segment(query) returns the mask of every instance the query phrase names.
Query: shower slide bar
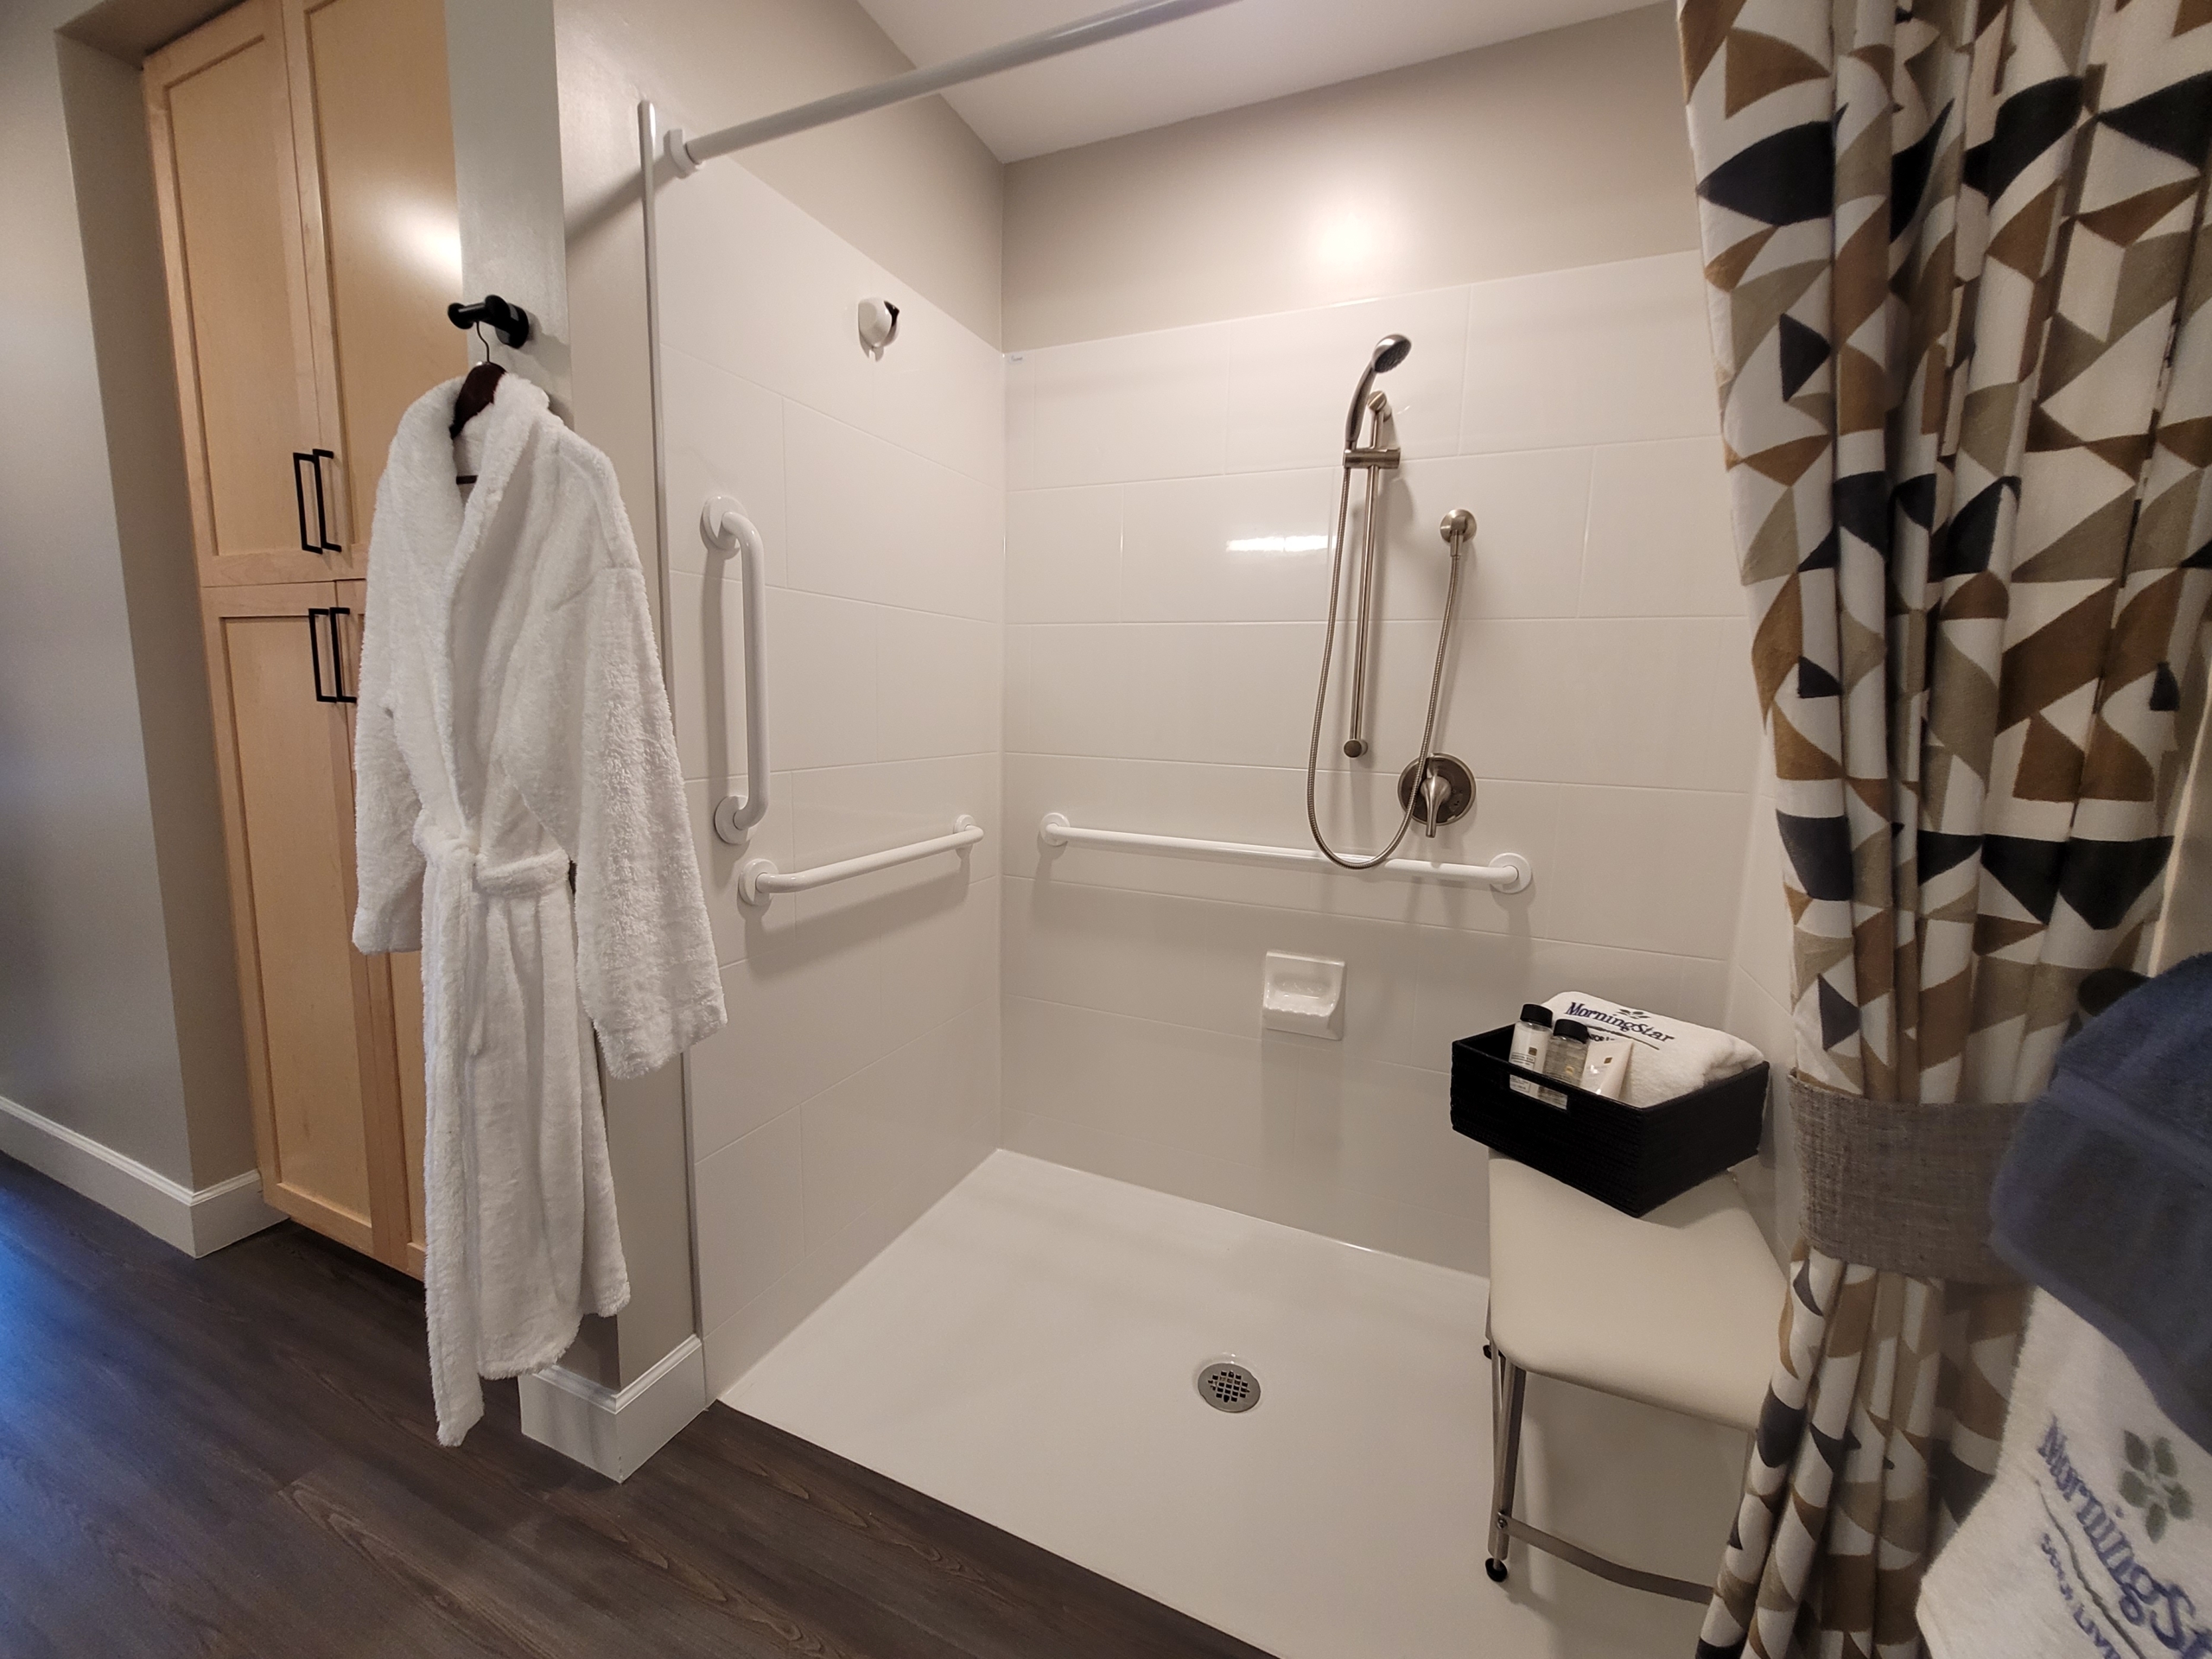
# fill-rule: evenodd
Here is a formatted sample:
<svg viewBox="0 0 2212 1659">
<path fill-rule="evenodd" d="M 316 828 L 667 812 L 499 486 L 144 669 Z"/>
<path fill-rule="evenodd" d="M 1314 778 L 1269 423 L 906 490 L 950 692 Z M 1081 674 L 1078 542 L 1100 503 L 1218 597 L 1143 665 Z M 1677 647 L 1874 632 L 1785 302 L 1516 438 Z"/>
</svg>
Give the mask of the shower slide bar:
<svg viewBox="0 0 2212 1659">
<path fill-rule="evenodd" d="M 763 907 L 776 893 L 804 892 L 931 856 L 938 853 L 963 849 L 983 840 L 984 831 L 973 817 L 964 814 L 957 819 L 954 830 L 950 834 L 800 871 L 783 873 L 772 860 L 758 859 L 747 861 L 739 871 L 738 884 L 741 896 L 747 904 Z"/>
<path fill-rule="evenodd" d="M 1327 871 L 1340 868 L 1318 850 L 1077 827 L 1058 812 L 1050 812 L 1040 822 L 1040 838 L 1046 846 L 1081 845 L 1121 851 Z M 1529 861 L 1517 854 L 1505 852 L 1486 865 L 1450 864 L 1395 857 L 1371 868 L 1372 874 L 1488 887 L 1502 893 L 1525 891 L 1533 879 Z"/>
</svg>

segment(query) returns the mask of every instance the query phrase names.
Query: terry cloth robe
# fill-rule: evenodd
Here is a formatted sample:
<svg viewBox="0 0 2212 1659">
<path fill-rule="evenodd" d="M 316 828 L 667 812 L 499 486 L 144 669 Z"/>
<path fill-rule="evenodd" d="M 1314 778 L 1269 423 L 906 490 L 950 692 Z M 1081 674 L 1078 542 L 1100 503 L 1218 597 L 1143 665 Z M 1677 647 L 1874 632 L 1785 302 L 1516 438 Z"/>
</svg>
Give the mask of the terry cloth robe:
<svg viewBox="0 0 2212 1659">
<path fill-rule="evenodd" d="M 441 1442 L 454 1446 L 483 1413 L 478 1376 L 506 1377 L 551 1364 L 571 1345 L 583 1313 L 613 1313 L 628 1300 L 592 1033 L 615 1077 L 642 1076 L 721 1027 L 726 1018 L 638 554 L 608 461 L 550 413 L 543 390 L 510 372 L 460 442 L 480 451 L 473 488 L 459 488 L 449 423 L 459 380 L 427 392 L 402 417 L 376 499 L 356 734 L 358 892 L 353 943 L 365 953 L 422 949 L 426 1063 L 426 1300 L 433 1389 Z"/>
</svg>

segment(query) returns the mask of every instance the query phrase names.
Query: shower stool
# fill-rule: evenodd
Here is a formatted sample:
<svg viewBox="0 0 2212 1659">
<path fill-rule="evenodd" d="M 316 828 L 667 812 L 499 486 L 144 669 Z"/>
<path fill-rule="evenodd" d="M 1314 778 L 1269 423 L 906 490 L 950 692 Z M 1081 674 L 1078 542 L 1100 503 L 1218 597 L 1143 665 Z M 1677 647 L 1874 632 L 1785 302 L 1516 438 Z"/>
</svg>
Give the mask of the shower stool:
<svg viewBox="0 0 2212 1659">
<path fill-rule="evenodd" d="M 1490 1162 L 1491 1286 L 1486 1351 L 1491 1359 L 1494 1480 L 1486 1569 L 1494 1582 L 1506 1580 L 1509 1541 L 1515 1538 L 1608 1580 L 1634 1588 L 1702 1604 L 1713 1587 L 1623 1566 L 1513 1516 L 1526 1381 L 1530 1372 L 1754 1433 L 1776 1357 L 1777 1325 L 1786 1282 L 1730 1175 L 1717 1176 L 1638 1219 L 1534 1170 L 1492 1154 Z"/>
</svg>

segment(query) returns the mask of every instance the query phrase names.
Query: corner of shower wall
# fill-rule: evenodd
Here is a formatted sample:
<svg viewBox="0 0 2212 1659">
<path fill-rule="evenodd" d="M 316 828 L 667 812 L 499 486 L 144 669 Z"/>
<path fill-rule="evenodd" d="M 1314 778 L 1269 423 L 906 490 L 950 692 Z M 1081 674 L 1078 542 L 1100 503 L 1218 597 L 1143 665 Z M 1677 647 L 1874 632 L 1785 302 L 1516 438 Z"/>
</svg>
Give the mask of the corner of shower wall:
<svg viewBox="0 0 2212 1659">
<path fill-rule="evenodd" d="M 1796 1057 L 1791 920 L 1787 905 L 1770 750 L 1761 743 L 1746 833 L 1738 916 L 1731 959 L 1724 1027 L 1765 1054 L 1770 1067 L 1768 1123 L 1759 1155 L 1737 1169 L 1738 1181 L 1777 1261 L 1785 1261 L 1799 1225 L 1798 1159 L 1789 1103 L 1789 1081 Z"/>
<path fill-rule="evenodd" d="M 690 1056 L 692 1176 L 708 1389 L 717 1395 L 999 1144 L 1000 790 L 1003 560 L 1004 365 L 998 352 L 739 166 L 717 162 L 660 197 L 671 593 L 669 642 L 677 734 L 731 1022 Z M 744 789 L 743 614 L 736 570 L 698 537 L 699 504 L 716 491 L 738 497 L 765 538 L 772 809 L 742 849 L 718 841 L 709 821 L 717 798 Z M 800 869 L 944 833 L 965 813 L 987 832 L 977 847 L 753 907 L 740 899 L 736 874 L 748 858 Z M 859 344 L 855 307 L 870 295 L 901 306 L 898 340 L 878 359 Z"/>
</svg>

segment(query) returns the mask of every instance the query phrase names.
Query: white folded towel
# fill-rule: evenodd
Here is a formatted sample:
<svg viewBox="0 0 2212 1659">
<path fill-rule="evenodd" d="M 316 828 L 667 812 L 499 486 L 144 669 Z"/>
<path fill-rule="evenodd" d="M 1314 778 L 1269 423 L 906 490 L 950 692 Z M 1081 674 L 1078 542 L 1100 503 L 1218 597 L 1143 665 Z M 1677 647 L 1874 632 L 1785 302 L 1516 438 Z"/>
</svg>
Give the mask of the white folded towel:
<svg viewBox="0 0 2212 1659">
<path fill-rule="evenodd" d="M 1761 1063 L 1763 1056 L 1750 1045 L 1726 1033 L 1666 1018 L 1580 993 L 1567 993 L 1552 997 L 1546 1004 L 1556 1020 L 1577 1019 L 1596 1033 L 1624 1035 L 1637 1046 L 1627 1071 L 1623 1100 L 1631 1106 L 1652 1106 L 1685 1095 Z"/>
<path fill-rule="evenodd" d="M 1917 1619 L 1932 1659 L 2131 1659 L 2132 1656 L 2184 1659 L 2212 1654 L 2212 1456 L 2164 1416 L 2120 1348 L 2054 1297 L 2037 1292 L 2020 1353 L 1995 1478 L 1924 1576 Z"/>
</svg>

